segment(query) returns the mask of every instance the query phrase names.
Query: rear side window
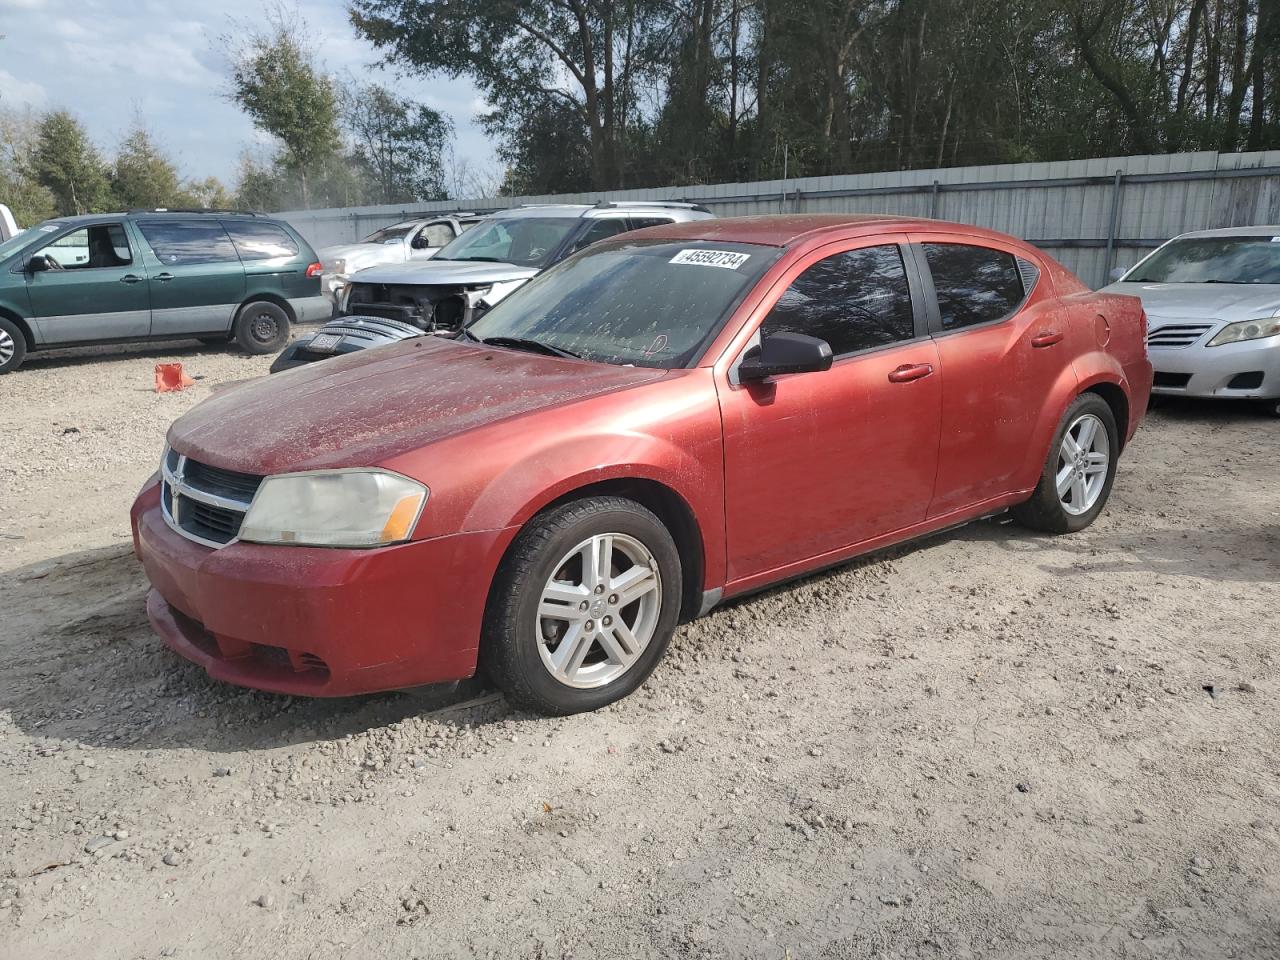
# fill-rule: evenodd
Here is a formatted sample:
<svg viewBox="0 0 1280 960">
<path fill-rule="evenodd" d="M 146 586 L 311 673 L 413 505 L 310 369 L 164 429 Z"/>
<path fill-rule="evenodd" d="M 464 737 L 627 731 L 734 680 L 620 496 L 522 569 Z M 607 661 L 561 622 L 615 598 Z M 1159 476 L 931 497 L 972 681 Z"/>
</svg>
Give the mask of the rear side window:
<svg viewBox="0 0 1280 960">
<path fill-rule="evenodd" d="M 995 249 L 965 244 L 923 244 L 939 306 L 943 330 L 957 329 L 999 320 L 1009 316 L 1022 302 L 1025 296 L 1025 288 L 1017 259 L 1012 255 Z"/>
<path fill-rule="evenodd" d="M 592 221 L 590 227 L 574 242 L 573 252 L 583 249 L 591 244 L 626 231 L 630 229 L 626 220 L 619 218 L 605 218 Z"/>
<path fill-rule="evenodd" d="M 673 222 L 672 218 L 652 217 L 633 217 L 629 217 L 630 225 L 630 229 L 637 230 L 649 227 L 669 224 Z"/>
<path fill-rule="evenodd" d="M 914 335 L 914 318 L 908 282 L 898 245 L 883 245 L 857 249 L 828 257 L 809 267 L 784 292 L 762 324 L 761 333 L 764 338 L 780 332 L 798 333 L 826 340 L 835 356 L 839 356 L 911 339 Z"/>
<path fill-rule="evenodd" d="M 183 221 L 179 220 L 149 221 L 138 221 L 138 227 L 161 263 L 170 266 L 177 265 L 228 262 L 238 261 L 235 249 L 221 224 L 214 220 Z"/>
<path fill-rule="evenodd" d="M 242 221 L 225 221 L 224 225 L 232 240 L 241 259 L 247 261 L 295 257 L 300 252 L 297 244 L 289 234 L 277 224 L 266 222 Z"/>
</svg>

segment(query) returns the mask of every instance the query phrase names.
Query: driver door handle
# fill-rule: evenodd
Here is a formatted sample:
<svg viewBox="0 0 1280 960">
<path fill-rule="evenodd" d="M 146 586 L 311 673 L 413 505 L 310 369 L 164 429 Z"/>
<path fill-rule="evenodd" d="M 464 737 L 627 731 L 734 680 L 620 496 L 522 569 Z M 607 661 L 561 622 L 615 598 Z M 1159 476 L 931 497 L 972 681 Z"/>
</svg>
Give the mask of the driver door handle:
<svg viewBox="0 0 1280 960">
<path fill-rule="evenodd" d="M 143 278 L 134 274 L 127 274 L 120 278 L 120 282 L 130 284 L 141 282 Z"/>
<path fill-rule="evenodd" d="M 925 378 L 933 373 L 933 365 L 926 363 L 918 364 L 905 364 L 898 367 L 888 374 L 888 380 L 893 383 L 903 383 Z"/>
<path fill-rule="evenodd" d="M 1053 331 L 1039 333 L 1031 339 L 1031 344 L 1033 348 L 1042 348 L 1049 347 L 1061 342 L 1065 338 L 1061 332 Z"/>
<path fill-rule="evenodd" d="M 162 282 L 168 282 L 174 278 L 172 274 L 166 272 L 156 275 L 155 280 Z"/>
</svg>

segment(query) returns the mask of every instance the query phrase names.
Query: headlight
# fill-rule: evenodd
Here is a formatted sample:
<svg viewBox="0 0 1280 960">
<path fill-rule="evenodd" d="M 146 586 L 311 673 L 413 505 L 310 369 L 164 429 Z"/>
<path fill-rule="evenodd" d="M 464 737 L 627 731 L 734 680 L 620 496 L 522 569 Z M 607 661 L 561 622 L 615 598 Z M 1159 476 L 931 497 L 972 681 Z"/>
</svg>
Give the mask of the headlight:
<svg viewBox="0 0 1280 960">
<path fill-rule="evenodd" d="M 1280 316 L 1271 318 L 1230 323 L 1226 326 L 1208 343 L 1209 347 L 1264 338 L 1280 335 Z"/>
<path fill-rule="evenodd" d="M 373 547 L 406 541 L 410 537 L 430 492 L 424 485 L 397 474 L 379 470 L 344 470 L 331 472 L 303 473 L 268 477 L 261 485 L 241 527 L 240 540 L 260 543 L 344 547 Z"/>
</svg>

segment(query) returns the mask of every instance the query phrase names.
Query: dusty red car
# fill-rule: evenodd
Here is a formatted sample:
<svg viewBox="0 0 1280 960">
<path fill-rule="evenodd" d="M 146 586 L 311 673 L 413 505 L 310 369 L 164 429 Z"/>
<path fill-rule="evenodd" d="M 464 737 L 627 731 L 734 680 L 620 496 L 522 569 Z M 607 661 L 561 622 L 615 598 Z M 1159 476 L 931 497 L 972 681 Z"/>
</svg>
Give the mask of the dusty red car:
<svg viewBox="0 0 1280 960">
<path fill-rule="evenodd" d="M 634 691 L 658 663 L 677 624 L 735 596 L 892 544 L 1006 510 L 1032 528 L 1057 533 L 1081 530 L 1104 509 L 1121 451 L 1144 415 L 1151 383 L 1141 305 L 1131 297 L 1094 294 L 1051 258 L 1012 237 L 956 224 L 885 217 L 812 216 L 704 221 L 653 228 L 590 247 L 493 308 L 459 339 L 421 338 L 265 378 L 210 399 L 171 426 L 162 471 L 143 488 L 132 511 L 135 547 L 154 588 L 147 599 L 151 621 L 166 643 L 222 680 L 289 694 L 344 695 L 461 679 L 484 667 L 516 704 L 552 714 L 594 709 Z"/>
</svg>

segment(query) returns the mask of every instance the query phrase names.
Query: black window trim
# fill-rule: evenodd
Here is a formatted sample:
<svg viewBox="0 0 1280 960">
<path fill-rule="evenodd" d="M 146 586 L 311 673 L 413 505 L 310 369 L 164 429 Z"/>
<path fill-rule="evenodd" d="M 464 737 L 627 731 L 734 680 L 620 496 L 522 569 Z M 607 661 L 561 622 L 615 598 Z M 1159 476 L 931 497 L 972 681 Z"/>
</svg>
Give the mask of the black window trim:
<svg viewBox="0 0 1280 960">
<path fill-rule="evenodd" d="M 949 237 L 913 239 L 909 245 L 911 254 L 919 274 L 925 296 L 930 334 L 935 338 L 954 335 L 1008 323 L 1026 307 L 1043 274 L 1043 267 L 1031 258 L 982 242 L 977 237 L 960 239 Z M 1019 272 L 1019 282 L 1023 289 L 1023 296 L 1007 314 L 995 319 L 953 328 L 945 328 L 942 324 L 940 307 L 930 268 L 924 248 L 925 244 L 946 244 L 984 248 L 1013 257 L 1015 261 L 1025 260 L 1033 265 L 1037 272 L 1036 280 L 1028 289 Z"/>
</svg>

